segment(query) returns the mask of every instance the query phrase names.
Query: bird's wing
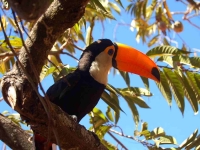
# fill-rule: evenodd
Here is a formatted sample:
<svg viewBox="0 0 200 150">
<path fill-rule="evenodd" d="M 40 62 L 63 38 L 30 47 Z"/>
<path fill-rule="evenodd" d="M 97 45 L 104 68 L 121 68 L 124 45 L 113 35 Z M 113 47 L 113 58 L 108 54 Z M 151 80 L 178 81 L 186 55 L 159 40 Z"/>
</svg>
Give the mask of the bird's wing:
<svg viewBox="0 0 200 150">
<path fill-rule="evenodd" d="M 64 95 L 66 93 L 74 87 L 75 87 L 78 82 L 79 82 L 80 78 L 80 74 L 77 72 L 73 72 L 62 78 L 55 83 L 48 89 L 46 93 L 48 96 L 50 100 L 51 101 L 55 101 L 53 100 L 61 99 Z"/>
</svg>

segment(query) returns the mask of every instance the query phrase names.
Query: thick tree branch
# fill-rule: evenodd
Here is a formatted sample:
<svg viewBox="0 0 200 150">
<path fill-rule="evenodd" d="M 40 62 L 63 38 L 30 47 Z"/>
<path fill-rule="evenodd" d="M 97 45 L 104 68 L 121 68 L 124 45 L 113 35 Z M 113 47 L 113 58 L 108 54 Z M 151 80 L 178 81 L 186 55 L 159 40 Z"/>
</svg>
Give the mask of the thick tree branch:
<svg viewBox="0 0 200 150">
<path fill-rule="evenodd" d="M 10 148 L 14 149 L 27 150 L 33 150 L 34 148 L 32 142 L 30 141 L 31 136 L 25 131 L 24 130 L 9 119 L 0 114 L 0 140 L 1 140 L 5 143 L 10 146 Z M 27 140 L 28 138 L 29 140 Z"/>
<path fill-rule="evenodd" d="M 37 76 L 36 77 L 32 67 L 33 63 L 37 72 L 40 73 L 48 54 L 52 47 L 55 42 L 59 37 L 66 29 L 70 28 L 81 18 L 84 13 L 85 7 L 89 0 L 54 0 L 51 5 L 42 17 L 41 16 L 34 26 L 29 36 L 32 37 L 27 39 L 25 43 L 27 46 L 22 48 L 19 55 L 19 59 L 24 68 L 21 67 L 19 62 L 17 62 L 13 69 L 4 76 L 1 83 L 2 87 L 2 93 L 5 100 L 8 104 L 12 103 L 15 110 L 19 112 L 21 116 L 27 123 L 31 125 L 33 130 L 38 133 L 39 133 L 45 137 L 49 137 L 51 141 L 55 143 L 59 142 L 60 146 L 65 149 L 69 149 L 73 148 L 91 150 L 98 149 L 102 150 L 106 149 L 98 140 L 94 134 L 87 130 L 83 127 L 74 122 L 70 117 L 54 104 L 48 104 L 48 112 L 50 112 L 51 119 L 49 120 L 40 99 L 45 103 L 47 102 L 42 97 L 38 98 L 37 91 L 33 90 L 33 85 L 28 81 L 33 81 L 37 88 L 38 83 Z M 56 131 L 58 140 L 56 141 L 55 135 L 51 131 Z M 26 73 L 22 71 L 25 69 Z M 31 57 L 31 62 L 29 57 L 29 56 Z"/>
</svg>

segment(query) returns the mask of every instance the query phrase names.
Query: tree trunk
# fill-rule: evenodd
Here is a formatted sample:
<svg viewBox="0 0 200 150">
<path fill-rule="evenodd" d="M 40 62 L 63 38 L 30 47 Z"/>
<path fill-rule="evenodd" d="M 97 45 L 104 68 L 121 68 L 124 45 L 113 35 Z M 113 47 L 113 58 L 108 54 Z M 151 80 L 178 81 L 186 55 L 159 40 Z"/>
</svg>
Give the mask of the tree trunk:
<svg viewBox="0 0 200 150">
<path fill-rule="evenodd" d="M 2 87 L 2 93 L 5 100 L 8 104 L 16 110 L 27 123 L 31 125 L 33 130 L 38 133 L 39 133 L 45 137 L 49 137 L 50 141 L 59 144 L 62 148 L 67 149 L 75 148 L 82 149 L 92 150 L 97 149 L 106 149 L 98 140 L 94 135 L 94 134 L 88 131 L 83 127 L 74 122 L 70 117 L 59 108 L 56 105 L 52 104 L 42 97 L 38 95 L 37 88 L 39 81 L 39 74 L 50 50 L 55 42 L 61 35 L 66 29 L 70 28 L 82 17 L 84 13 L 85 7 L 89 0 L 54 0 L 53 2 L 47 10 L 44 15 L 42 15 L 34 26 L 29 36 L 25 42 L 26 46 L 22 47 L 20 52 L 19 59 L 23 67 L 21 67 L 19 62 L 16 62 L 12 70 L 5 75 L 4 76 L 1 83 Z"/>
</svg>

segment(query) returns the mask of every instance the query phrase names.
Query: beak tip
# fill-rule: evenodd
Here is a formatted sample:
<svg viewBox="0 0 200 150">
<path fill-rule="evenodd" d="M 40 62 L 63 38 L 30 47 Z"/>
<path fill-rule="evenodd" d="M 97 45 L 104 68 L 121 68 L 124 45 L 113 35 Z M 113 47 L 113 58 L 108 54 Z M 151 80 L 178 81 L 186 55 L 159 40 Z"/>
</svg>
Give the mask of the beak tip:
<svg viewBox="0 0 200 150">
<path fill-rule="evenodd" d="M 152 75 L 155 77 L 158 82 L 160 82 L 160 74 L 158 68 L 154 67 L 153 67 L 151 71 Z"/>
</svg>

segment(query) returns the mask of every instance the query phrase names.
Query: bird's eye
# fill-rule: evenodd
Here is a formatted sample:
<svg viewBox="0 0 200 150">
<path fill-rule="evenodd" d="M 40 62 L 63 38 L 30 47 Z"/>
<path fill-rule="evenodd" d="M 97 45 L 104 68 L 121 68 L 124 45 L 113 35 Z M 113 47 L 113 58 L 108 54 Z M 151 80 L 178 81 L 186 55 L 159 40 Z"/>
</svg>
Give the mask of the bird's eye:
<svg viewBox="0 0 200 150">
<path fill-rule="evenodd" d="M 114 50 L 113 49 L 109 49 L 108 51 L 108 55 L 112 56 L 114 52 Z"/>
</svg>

